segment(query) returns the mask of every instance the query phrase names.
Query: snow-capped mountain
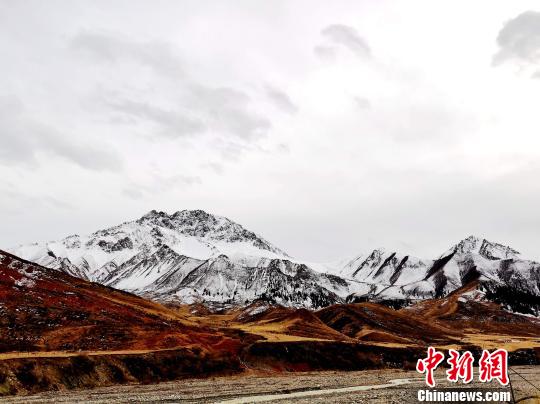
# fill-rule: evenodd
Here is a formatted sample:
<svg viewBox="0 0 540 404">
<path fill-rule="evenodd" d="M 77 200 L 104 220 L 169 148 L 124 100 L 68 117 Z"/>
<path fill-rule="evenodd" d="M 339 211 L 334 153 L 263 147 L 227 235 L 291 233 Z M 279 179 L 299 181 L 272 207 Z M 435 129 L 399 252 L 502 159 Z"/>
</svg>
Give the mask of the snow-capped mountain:
<svg viewBox="0 0 540 404">
<path fill-rule="evenodd" d="M 88 236 L 72 235 L 58 241 L 39 243 L 17 247 L 11 251 L 41 264 L 66 271 L 92 281 L 118 280 L 117 271 L 124 269 L 124 275 L 132 275 L 126 270 L 126 265 L 135 265 L 153 257 L 157 264 L 166 266 L 164 245 L 177 254 L 195 259 L 204 260 L 224 254 L 247 260 L 251 257 L 288 258 L 287 254 L 254 233 L 247 230 L 238 224 L 226 218 L 209 214 L 201 210 L 182 210 L 171 215 L 153 210 L 137 220 L 128 222 L 103 230 L 97 231 Z"/>
<path fill-rule="evenodd" d="M 348 300 L 414 300 L 445 296 L 473 280 L 478 280 L 484 289 L 492 290 L 491 297 L 496 300 L 494 296 L 503 290 L 507 292 L 511 290 L 533 297 L 540 297 L 540 263 L 520 258 L 520 253 L 509 247 L 473 236 L 471 236 L 458 243 L 434 260 L 426 260 L 381 249 L 377 249 L 368 254 L 361 255 L 352 260 L 343 267 L 335 270 L 344 278 L 358 282 L 357 290 Z"/>
<path fill-rule="evenodd" d="M 461 241 L 440 256 L 442 258 L 455 252 L 457 254 L 466 254 L 473 253 L 481 255 L 485 258 L 494 260 L 507 259 L 519 259 L 520 253 L 510 247 L 498 243 L 494 243 L 484 239 L 474 236 L 469 236 L 469 237 Z"/>
<path fill-rule="evenodd" d="M 57 241 L 20 246 L 10 251 L 41 265 L 61 270 L 84 279 L 165 301 L 187 303 L 200 302 L 235 304 L 245 304 L 259 299 L 288 306 L 319 307 L 340 302 L 350 293 L 347 282 L 338 277 L 317 272 L 302 264 L 294 261 L 284 252 L 259 236 L 227 218 L 213 215 L 200 210 L 183 210 L 170 215 L 164 212 L 152 211 L 137 220 L 123 223 L 108 229 L 97 231 L 88 236 L 73 235 Z"/>
<path fill-rule="evenodd" d="M 12 253 L 39 264 L 59 270 L 78 277 L 166 302 L 226 304 L 244 305 L 258 300 L 287 306 L 315 308 L 346 301 L 366 300 L 403 302 L 445 296 L 469 282 L 478 280 L 492 301 L 506 295 L 504 304 L 511 306 L 511 296 L 523 292 L 523 300 L 540 299 L 540 264 L 520 258 L 520 254 L 512 248 L 472 236 L 459 242 L 435 259 L 425 259 L 383 249 L 376 249 L 334 266 L 308 263 L 293 258 L 261 237 L 229 219 L 198 210 L 185 210 L 170 214 L 153 210 L 139 219 L 95 232 L 88 236 L 73 235 L 58 241 L 32 244 L 11 249 Z"/>
<path fill-rule="evenodd" d="M 172 272 L 160 278 L 142 290 L 143 294 L 158 300 L 171 302 L 178 301 L 191 303 L 200 300 L 208 303 L 246 305 L 258 300 L 277 304 L 285 306 L 319 308 L 344 301 L 338 294 L 343 295 L 349 292 L 347 282 L 338 277 L 317 273 L 303 264 L 294 263 L 286 259 L 262 259 L 254 266 L 241 265 L 224 255 L 219 256 L 202 262 L 185 276 Z"/>
</svg>

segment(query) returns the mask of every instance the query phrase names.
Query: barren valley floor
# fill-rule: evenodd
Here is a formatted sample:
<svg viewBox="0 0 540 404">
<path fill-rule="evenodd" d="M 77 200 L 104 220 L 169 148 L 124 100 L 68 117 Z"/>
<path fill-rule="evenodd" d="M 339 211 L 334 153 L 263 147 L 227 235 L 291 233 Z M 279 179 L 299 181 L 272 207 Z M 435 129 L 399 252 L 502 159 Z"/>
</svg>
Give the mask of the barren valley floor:
<svg viewBox="0 0 540 404">
<path fill-rule="evenodd" d="M 4 397 L 1 402 L 34 404 L 49 403 L 145 403 L 227 403 L 234 404 L 258 402 L 295 403 L 417 403 L 417 390 L 426 388 L 421 375 L 414 371 L 386 370 L 371 370 L 350 372 L 325 372 L 246 374 L 230 377 L 217 377 L 202 379 L 188 379 L 151 385 L 129 385 L 61 392 L 49 392 L 31 396 Z M 510 374 L 516 403 L 540 403 L 540 366 L 518 366 L 511 369 Z M 509 392 L 509 388 L 502 389 L 498 383 L 484 384 L 475 381 L 468 385 L 459 384 L 451 385 L 445 380 L 444 370 L 438 370 L 436 390 L 441 391 L 446 388 L 464 388 L 476 390 L 496 389 Z M 361 391 L 354 391 L 357 386 L 364 386 Z M 514 371 L 519 373 L 523 378 L 517 375 Z"/>
</svg>

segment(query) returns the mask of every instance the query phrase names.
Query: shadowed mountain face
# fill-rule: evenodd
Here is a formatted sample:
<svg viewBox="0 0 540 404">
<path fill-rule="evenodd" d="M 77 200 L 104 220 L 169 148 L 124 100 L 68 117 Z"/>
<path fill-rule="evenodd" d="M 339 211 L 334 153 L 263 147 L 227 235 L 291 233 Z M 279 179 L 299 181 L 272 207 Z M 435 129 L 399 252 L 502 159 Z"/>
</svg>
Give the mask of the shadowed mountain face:
<svg viewBox="0 0 540 404">
<path fill-rule="evenodd" d="M 316 308 L 342 302 L 350 292 L 348 283 L 338 277 L 317 272 L 305 265 L 292 259 L 284 252 L 259 236 L 228 219 L 196 210 L 177 212 L 171 215 L 161 212 L 152 211 L 137 220 L 129 222 L 85 236 L 74 235 L 59 241 L 21 246 L 12 251 L 17 254 L 43 265 L 89 280 L 151 298 L 162 302 L 193 303 L 200 302 L 225 305 L 243 305 L 262 299 L 279 305 Z"/>
<path fill-rule="evenodd" d="M 170 215 L 163 212 L 152 211 L 137 220 L 125 223 L 85 236 L 73 235 L 59 241 L 20 246 L 12 250 L 16 255 L 75 276 L 127 291 L 162 302 L 184 304 L 203 303 L 213 306 L 243 306 L 261 300 L 274 304 L 292 307 L 319 308 L 339 303 L 371 301 L 386 302 L 396 307 L 418 300 L 443 297 L 474 280 L 479 280 L 486 292 L 482 297 L 504 304 L 507 309 L 538 316 L 540 308 L 540 264 L 524 259 L 513 248 L 472 236 L 457 243 L 435 259 L 425 259 L 394 251 L 378 249 L 360 255 L 342 265 L 309 264 L 293 258 L 261 237 L 229 219 L 198 210 L 177 212 Z M 518 292 L 526 304 L 513 302 L 510 296 Z"/>
<path fill-rule="evenodd" d="M 159 288 L 148 288 L 144 290 L 148 296 L 160 301 L 171 302 L 178 300 L 192 302 L 199 296 L 207 303 L 225 303 L 242 306 L 256 300 L 262 300 L 279 305 L 294 307 L 322 307 L 343 301 L 336 293 L 324 287 L 324 280 L 328 283 L 335 282 L 335 287 L 346 286 L 328 276 L 314 272 L 304 265 L 293 263 L 287 260 L 274 259 L 262 261 L 255 267 L 239 265 L 225 256 L 220 256 L 215 259 L 205 261 L 186 275 L 179 284 L 174 280 L 170 283 L 168 278 L 159 280 Z"/>
<path fill-rule="evenodd" d="M 345 265 L 338 274 L 346 279 L 355 280 L 363 285 L 346 299 L 351 302 L 356 301 L 414 301 L 445 296 L 477 279 L 485 292 L 481 298 L 506 303 L 510 310 L 515 310 L 523 313 L 538 315 L 540 308 L 538 301 L 540 294 L 540 263 L 520 258 L 520 254 L 512 248 L 472 236 L 456 244 L 435 260 L 427 260 L 380 249 L 355 258 Z M 508 297 L 512 292 L 519 293 L 528 303 L 526 310 L 523 305 L 513 304 Z"/>
<path fill-rule="evenodd" d="M 200 210 L 187 211 L 183 210 L 170 215 L 164 212 L 152 211 L 137 220 L 123 223 L 104 230 L 99 230 L 87 236 L 72 235 L 58 241 L 29 244 L 12 249 L 14 254 L 46 266 L 61 269 L 66 272 L 93 281 L 119 282 L 119 272 L 127 266 L 132 266 L 156 256 L 158 265 L 163 259 L 161 256 L 170 252 L 161 250 L 165 246 L 179 255 L 195 259 L 204 260 L 221 255 L 237 255 L 241 258 L 250 257 L 286 258 L 287 254 L 255 234 L 226 218 L 209 214 Z M 160 267 L 155 267 L 150 276 L 142 276 L 124 277 L 127 286 L 134 287 L 148 286 L 162 271 Z M 118 269 L 124 264 L 124 268 Z"/>
</svg>

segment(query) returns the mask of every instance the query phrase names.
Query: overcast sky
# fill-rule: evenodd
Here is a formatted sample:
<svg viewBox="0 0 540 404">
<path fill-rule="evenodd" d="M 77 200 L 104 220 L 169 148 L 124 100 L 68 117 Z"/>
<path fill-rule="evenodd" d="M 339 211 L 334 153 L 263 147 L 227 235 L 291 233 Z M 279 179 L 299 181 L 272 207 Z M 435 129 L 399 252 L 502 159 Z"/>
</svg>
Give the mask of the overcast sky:
<svg viewBox="0 0 540 404">
<path fill-rule="evenodd" d="M 537 1 L 261 1 L 30 1 L 0 0 L 0 248 L 85 233 L 139 217 L 151 209 L 173 212 L 184 209 L 201 209 L 232 218 L 298 258 L 322 262 L 350 256 L 378 245 L 423 257 L 434 257 L 470 233 L 513 246 L 528 257 L 540 259 L 540 8 Z"/>
</svg>

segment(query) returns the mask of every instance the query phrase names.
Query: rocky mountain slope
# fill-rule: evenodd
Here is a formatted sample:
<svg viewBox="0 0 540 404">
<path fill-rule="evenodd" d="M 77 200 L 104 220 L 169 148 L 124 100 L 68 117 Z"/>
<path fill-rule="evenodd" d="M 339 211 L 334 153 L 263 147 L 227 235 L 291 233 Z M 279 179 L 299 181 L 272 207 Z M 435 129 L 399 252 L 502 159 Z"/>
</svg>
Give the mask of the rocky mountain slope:
<svg viewBox="0 0 540 404">
<path fill-rule="evenodd" d="M 538 315 L 540 307 L 540 263 L 520 258 L 520 254 L 514 249 L 476 237 L 471 236 L 456 244 L 435 260 L 427 260 L 379 249 L 353 259 L 338 271 L 339 275 L 350 280 L 358 281 L 361 286 L 353 295 L 349 296 L 349 301 L 419 300 L 446 296 L 450 293 L 474 280 L 478 280 L 485 293 L 481 296 L 494 300 L 504 300 L 509 309 L 516 309 L 519 304 L 507 298 L 511 290 L 522 295 L 523 299 L 530 299 L 530 310 L 524 310 L 529 314 Z"/>
<path fill-rule="evenodd" d="M 350 293 L 349 284 L 339 277 L 314 271 L 302 263 L 294 262 L 286 253 L 240 225 L 228 219 L 196 210 L 177 212 L 171 215 L 163 212 L 152 211 L 137 220 L 95 232 L 88 236 L 73 235 L 59 241 L 33 244 L 17 247 L 12 252 L 37 263 L 92 281 L 167 302 L 190 303 L 198 302 L 242 305 L 258 300 L 294 307 L 321 307 L 340 302 Z"/>
<path fill-rule="evenodd" d="M 43 265 L 59 269 L 88 280 L 99 282 L 113 278 L 120 266 L 130 260 L 132 264 L 140 263 L 157 253 L 156 259 L 160 260 L 160 254 L 166 254 L 160 250 L 164 245 L 180 255 L 195 259 L 204 260 L 224 254 L 245 259 L 252 257 L 286 258 L 287 254 L 260 237 L 226 218 L 209 214 L 201 210 L 179 211 L 171 215 L 153 210 L 137 220 L 128 222 L 106 229 L 97 231 L 88 236 L 72 235 L 58 241 L 39 243 L 17 247 L 12 252 Z M 133 277 L 132 282 L 143 281 Z M 155 270 L 156 274 L 163 271 Z M 148 282 L 151 278 L 146 277 Z"/>
<path fill-rule="evenodd" d="M 75 276 L 165 302 L 188 303 L 200 302 L 212 305 L 247 305 L 257 300 L 292 307 L 320 308 L 336 303 L 360 301 L 385 301 L 398 306 L 418 300 L 442 297 L 474 280 L 479 280 L 484 292 L 483 298 L 500 301 L 510 310 L 538 315 L 540 308 L 540 264 L 522 258 L 518 252 L 510 247 L 472 236 L 460 241 L 435 259 L 426 259 L 383 249 L 377 249 L 358 256 L 344 264 L 334 266 L 307 264 L 290 256 L 261 237 L 229 219 L 198 210 L 170 213 L 152 211 L 137 220 L 128 222 L 85 236 L 73 235 L 59 241 L 20 246 L 10 251 L 27 259 Z M 511 295 L 521 293 L 523 304 L 513 301 Z"/>
</svg>

